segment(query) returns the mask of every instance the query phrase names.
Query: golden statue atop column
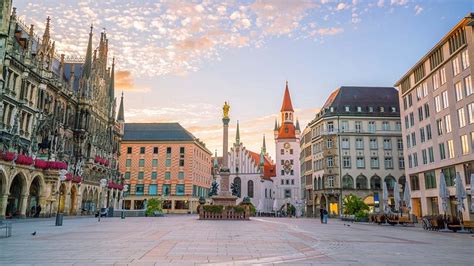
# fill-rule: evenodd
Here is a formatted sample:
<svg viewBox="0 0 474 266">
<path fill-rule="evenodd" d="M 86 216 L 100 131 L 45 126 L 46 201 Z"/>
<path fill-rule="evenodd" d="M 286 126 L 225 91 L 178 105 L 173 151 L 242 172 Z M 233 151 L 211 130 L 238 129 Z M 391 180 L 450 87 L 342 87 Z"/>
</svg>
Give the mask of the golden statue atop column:
<svg viewBox="0 0 474 266">
<path fill-rule="evenodd" d="M 230 106 L 226 101 L 223 107 L 223 118 L 229 119 L 229 116 Z"/>
</svg>

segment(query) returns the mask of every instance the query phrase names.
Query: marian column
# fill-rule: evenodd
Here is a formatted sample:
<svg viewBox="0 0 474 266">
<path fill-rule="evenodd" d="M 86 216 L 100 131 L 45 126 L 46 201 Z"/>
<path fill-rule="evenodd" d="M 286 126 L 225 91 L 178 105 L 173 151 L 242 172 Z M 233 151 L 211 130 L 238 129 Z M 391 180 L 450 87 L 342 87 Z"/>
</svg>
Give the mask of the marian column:
<svg viewBox="0 0 474 266">
<path fill-rule="evenodd" d="M 222 117 L 223 125 L 223 164 L 220 170 L 220 177 L 219 191 L 218 195 L 212 197 L 214 204 L 219 205 L 230 206 L 234 206 L 236 203 L 237 197 L 232 195 L 229 190 L 229 181 L 230 171 L 228 161 L 228 126 L 230 121 L 229 114 L 230 106 L 226 101 L 223 107 L 223 119 Z"/>
<path fill-rule="evenodd" d="M 222 196 L 228 196 L 230 195 L 229 190 L 229 179 L 230 171 L 228 161 L 228 128 L 230 120 L 229 115 L 230 106 L 226 101 L 223 107 L 223 119 L 222 117 L 223 124 L 223 164 L 221 168 L 220 175 L 221 176 L 220 193 L 218 193 Z"/>
</svg>

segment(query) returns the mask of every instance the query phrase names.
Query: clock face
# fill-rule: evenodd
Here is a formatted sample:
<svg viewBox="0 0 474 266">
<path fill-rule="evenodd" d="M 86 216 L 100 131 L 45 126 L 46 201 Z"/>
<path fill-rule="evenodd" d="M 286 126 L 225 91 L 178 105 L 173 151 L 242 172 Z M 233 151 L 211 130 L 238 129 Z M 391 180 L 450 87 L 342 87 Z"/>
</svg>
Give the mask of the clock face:
<svg viewBox="0 0 474 266">
<path fill-rule="evenodd" d="M 285 143 L 284 144 L 284 148 L 286 149 L 290 149 L 291 145 L 287 142 Z"/>
</svg>

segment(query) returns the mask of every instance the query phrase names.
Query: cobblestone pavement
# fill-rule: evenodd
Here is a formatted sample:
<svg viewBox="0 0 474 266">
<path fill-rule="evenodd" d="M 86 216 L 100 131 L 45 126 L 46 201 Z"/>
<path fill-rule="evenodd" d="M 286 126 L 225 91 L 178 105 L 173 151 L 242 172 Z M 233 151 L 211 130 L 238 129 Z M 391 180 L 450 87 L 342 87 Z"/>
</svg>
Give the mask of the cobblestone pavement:
<svg viewBox="0 0 474 266">
<path fill-rule="evenodd" d="M 435 265 L 473 265 L 474 236 L 468 234 L 426 232 L 419 228 L 383 226 L 364 224 L 356 224 L 344 225 L 342 221 L 332 220 L 326 225 L 321 225 L 317 219 L 254 218 L 250 221 L 199 221 L 196 216 L 169 216 L 162 218 L 102 218 L 100 222 L 93 218 L 65 219 L 62 227 L 55 227 L 52 219 L 21 222 L 14 222 L 12 238 L 0 238 L 0 265 L 27 264 L 95 265 L 102 264 L 178 265 L 199 264 L 233 265 L 248 264 L 293 264 L 384 265 L 388 264 L 411 265 L 418 264 Z M 36 237 L 30 234 L 36 230 Z"/>
</svg>

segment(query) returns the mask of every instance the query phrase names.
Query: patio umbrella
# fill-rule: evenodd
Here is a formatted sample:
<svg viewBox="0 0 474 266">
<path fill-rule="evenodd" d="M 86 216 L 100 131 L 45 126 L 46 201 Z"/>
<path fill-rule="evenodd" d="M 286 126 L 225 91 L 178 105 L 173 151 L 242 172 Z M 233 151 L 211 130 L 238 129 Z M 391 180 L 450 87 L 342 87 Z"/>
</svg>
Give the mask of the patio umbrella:
<svg viewBox="0 0 474 266">
<path fill-rule="evenodd" d="M 463 213 L 461 212 L 465 209 L 464 200 L 466 197 L 466 192 L 462 181 L 459 173 L 457 171 L 456 176 L 455 182 L 456 186 L 456 193 L 457 205 L 457 209 L 458 213 Z"/>
<path fill-rule="evenodd" d="M 405 187 L 404 192 L 403 199 L 405 203 L 406 208 L 408 209 L 408 213 L 410 213 L 412 207 L 411 204 L 411 193 L 409 185 L 409 183 L 406 179 L 405 183 Z"/>
<path fill-rule="evenodd" d="M 444 173 L 442 171 L 440 175 L 439 188 L 439 195 L 442 201 L 442 207 L 445 215 L 446 214 L 447 214 L 448 205 L 449 195 L 449 191 L 448 191 L 445 179 Z"/>
<path fill-rule="evenodd" d="M 264 211 L 263 200 L 261 199 L 259 199 L 259 204 L 258 202 L 257 210 L 258 212 L 262 212 Z"/>
<path fill-rule="evenodd" d="M 275 198 L 273 201 L 273 211 L 277 211 L 278 210 L 278 206 L 277 201 Z"/>
<path fill-rule="evenodd" d="M 400 208 L 400 205 L 401 199 L 400 195 L 399 186 L 397 182 L 395 182 L 394 187 L 393 194 L 394 192 L 395 209 L 397 212 Z"/>
<path fill-rule="evenodd" d="M 382 197 L 384 204 L 384 213 L 388 214 L 389 213 L 388 200 L 389 197 L 388 192 L 387 185 L 385 181 L 383 183 L 383 193 Z"/>
<path fill-rule="evenodd" d="M 473 190 L 474 184 L 474 173 L 472 173 L 470 178 L 471 190 L 471 212 L 474 212 L 474 188 Z"/>
</svg>

